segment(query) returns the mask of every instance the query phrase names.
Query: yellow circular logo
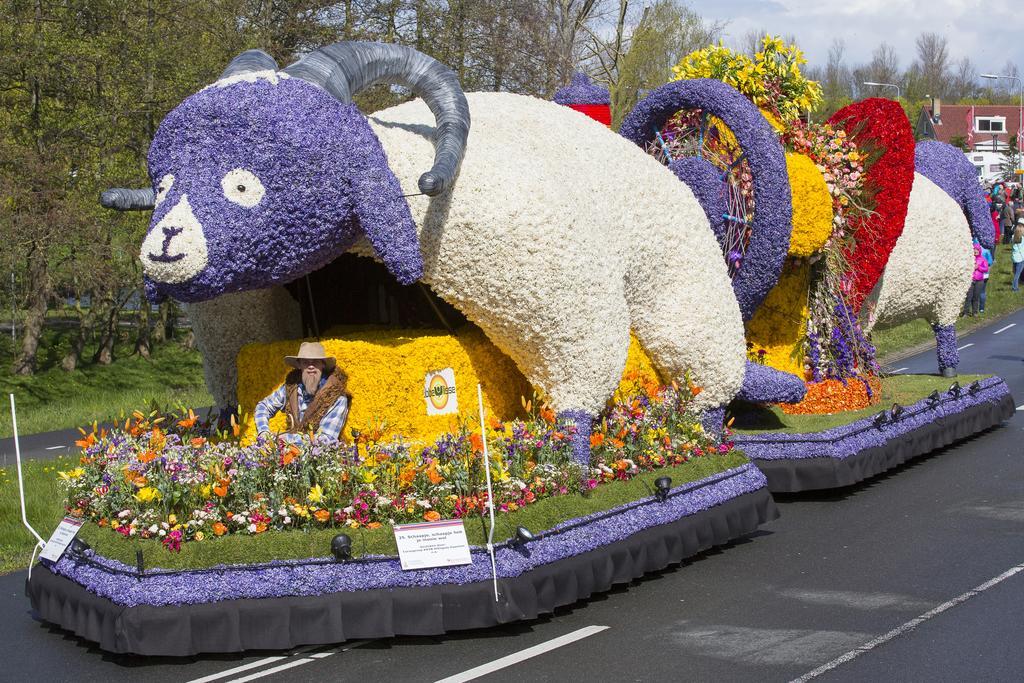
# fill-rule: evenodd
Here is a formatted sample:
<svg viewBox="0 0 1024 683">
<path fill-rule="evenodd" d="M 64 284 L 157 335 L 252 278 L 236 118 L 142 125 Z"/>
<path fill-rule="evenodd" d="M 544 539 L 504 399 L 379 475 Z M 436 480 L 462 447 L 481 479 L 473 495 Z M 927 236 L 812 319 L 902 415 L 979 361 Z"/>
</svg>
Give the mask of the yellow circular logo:
<svg viewBox="0 0 1024 683">
<path fill-rule="evenodd" d="M 428 386 L 428 397 L 431 403 L 436 410 L 443 410 L 447 404 L 449 399 L 448 386 L 446 381 L 443 376 L 439 374 L 435 374 L 430 380 Z"/>
</svg>

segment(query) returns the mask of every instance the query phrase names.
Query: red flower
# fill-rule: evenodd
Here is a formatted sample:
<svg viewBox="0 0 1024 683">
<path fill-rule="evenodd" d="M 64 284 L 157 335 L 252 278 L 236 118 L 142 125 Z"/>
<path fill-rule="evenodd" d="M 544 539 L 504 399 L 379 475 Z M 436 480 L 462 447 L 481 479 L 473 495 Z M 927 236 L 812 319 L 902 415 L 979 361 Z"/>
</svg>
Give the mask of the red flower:
<svg viewBox="0 0 1024 683">
<path fill-rule="evenodd" d="M 873 213 L 853 224 L 855 247 L 847 256 L 853 268 L 849 305 L 858 312 L 864 298 L 874 287 L 881 276 L 891 252 L 903 230 L 914 174 L 915 143 L 909 122 L 901 105 L 895 101 L 878 98 L 871 98 L 848 106 L 835 113 L 829 120 L 830 124 L 844 129 L 860 148 L 868 151 L 870 159 L 875 159 L 866 170 L 867 186 L 875 190 Z"/>
</svg>

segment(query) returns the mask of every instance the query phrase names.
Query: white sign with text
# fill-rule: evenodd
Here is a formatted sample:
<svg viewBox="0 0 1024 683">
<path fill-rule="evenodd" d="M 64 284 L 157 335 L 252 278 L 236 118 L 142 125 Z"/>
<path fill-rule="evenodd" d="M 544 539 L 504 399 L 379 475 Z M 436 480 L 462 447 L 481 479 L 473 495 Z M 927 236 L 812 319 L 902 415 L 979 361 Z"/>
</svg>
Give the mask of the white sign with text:
<svg viewBox="0 0 1024 683">
<path fill-rule="evenodd" d="M 470 564 L 472 561 L 467 538 L 462 520 L 439 520 L 439 521 L 413 524 L 395 525 L 394 530 L 402 568 L 406 570 Z"/>
<path fill-rule="evenodd" d="M 458 412 L 455 377 L 453 367 L 426 372 L 424 386 L 424 397 L 426 404 L 426 415 L 434 415 L 453 414 Z"/>
<path fill-rule="evenodd" d="M 54 531 L 49 540 L 47 541 L 43 550 L 40 554 L 40 558 L 48 560 L 53 562 L 57 562 L 75 537 L 83 524 L 83 520 L 70 517 L 65 517 Z"/>
</svg>

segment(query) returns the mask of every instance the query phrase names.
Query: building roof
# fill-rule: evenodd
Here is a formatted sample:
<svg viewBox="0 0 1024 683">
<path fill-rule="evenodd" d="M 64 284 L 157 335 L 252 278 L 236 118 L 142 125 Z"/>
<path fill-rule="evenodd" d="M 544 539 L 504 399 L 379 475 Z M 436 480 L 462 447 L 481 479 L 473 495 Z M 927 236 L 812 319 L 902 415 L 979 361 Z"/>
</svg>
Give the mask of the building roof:
<svg viewBox="0 0 1024 683">
<path fill-rule="evenodd" d="M 941 122 L 935 125 L 931 118 L 931 106 L 922 106 L 915 134 L 919 137 L 930 137 L 949 144 L 954 138 L 962 137 L 966 142 L 968 131 L 967 117 L 972 105 L 956 105 L 942 104 L 940 109 L 941 115 Z M 1009 141 L 1008 136 L 1016 135 L 1020 125 L 1020 108 L 1016 105 L 973 105 L 975 118 L 982 117 L 1005 117 L 1006 122 L 1005 126 L 1006 132 L 998 134 L 998 141 L 1005 144 Z M 974 132 L 973 149 L 981 149 L 992 146 L 993 134 L 985 132 Z"/>
</svg>

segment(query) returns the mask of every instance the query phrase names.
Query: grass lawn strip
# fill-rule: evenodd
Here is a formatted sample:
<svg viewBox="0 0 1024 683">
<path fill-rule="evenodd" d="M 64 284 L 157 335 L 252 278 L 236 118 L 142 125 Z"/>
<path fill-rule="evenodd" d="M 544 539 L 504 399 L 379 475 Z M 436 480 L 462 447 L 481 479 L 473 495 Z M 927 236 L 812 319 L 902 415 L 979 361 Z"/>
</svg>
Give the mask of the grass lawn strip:
<svg viewBox="0 0 1024 683">
<path fill-rule="evenodd" d="M 113 531 L 87 523 L 78 534 L 100 555 L 134 566 L 137 550 L 143 550 L 146 568 L 194 569 L 226 564 L 243 564 L 329 556 L 330 542 L 334 535 L 344 532 L 352 536 L 354 555 L 374 554 L 395 555 L 397 551 L 392 530 L 387 527 L 372 529 L 327 528 L 310 531 L 270 531 L 254 536 L 232 535 L 184 544 L 180 552 L 171 553 L 153 539 L 127 539 Z M 511 538 L 516 527 L 522 525 L 535 532 L 549 529 L 564 521 L 607 510 L 651 495 L 654 480 L 661 476 L 671 476 L 673 488 L 696 481 L 749 462 L 739 454 L 698 456 L 684 465 L 639 474 L 634 479 L 601 485 L 585 496 L 565 495 L 548 498 L 514 512 L 497 514 L 496 519 L 495 543 Z M 11 515 L 19 521 L 15 528 L 1 527 L 6 570 L 22 568 L 27 563 L 32 547 L 29 533 L 20 526 L 20 515 Z M 45 537 L 62 517 L 61 494 L 54 483 L 49 495 L 50 507 L 37 513 L 38 529 Z M 471 545 L 486 544 L 486 523 L 483 517 L 465 518 L 466 533 Z M 35 468 L 32 473 L 35 478 L 54 478 L 52 473 Z M 16 481 L 13 490 L 15 507 L 17 503 Z"/>
<path fill-rule="evenodd" d="M 860 410 L 821 415 L 787 415 L 777 406 L 764 406 L 737 402 L 732 405 L 731 412 L 737 417 L 732 429 L 738 434 L 753 434 L 768 431 L 784 433 L 812 433 L 824 431 L 873 416 L 892 407 L 893 403 L 908 406 L 927 397 L 934 391 L 944 392 L 956 381 L 965 387 L 973 381 L 985 378 L 991 375 L 962 375 L 954 379 L 944 378 L 933 375 L 893 375 L 882 379 L 882 399 L 877 403 Z"/>
</svg>

